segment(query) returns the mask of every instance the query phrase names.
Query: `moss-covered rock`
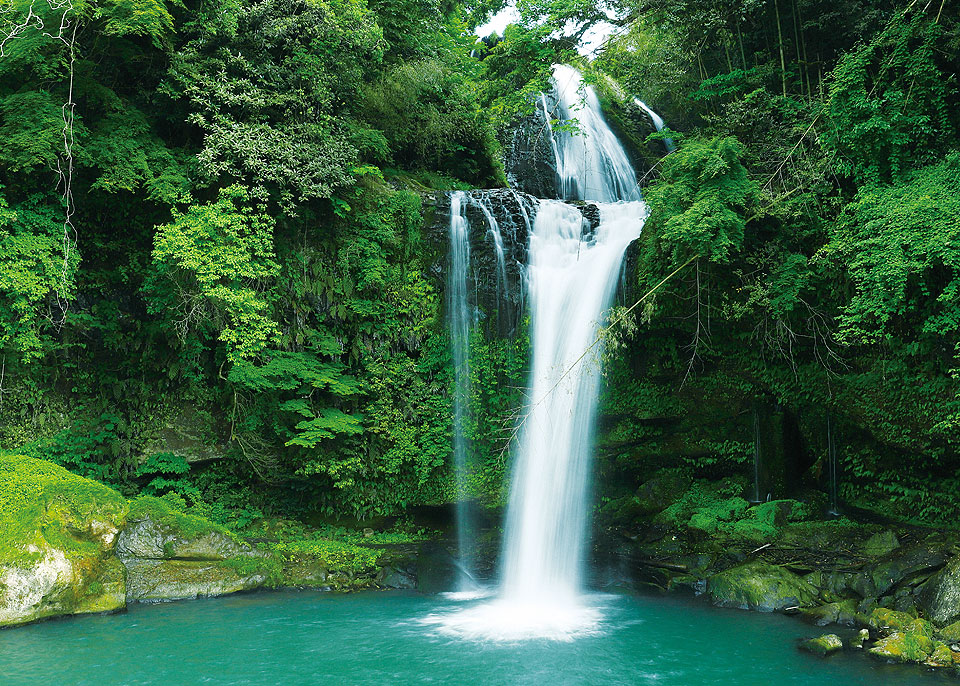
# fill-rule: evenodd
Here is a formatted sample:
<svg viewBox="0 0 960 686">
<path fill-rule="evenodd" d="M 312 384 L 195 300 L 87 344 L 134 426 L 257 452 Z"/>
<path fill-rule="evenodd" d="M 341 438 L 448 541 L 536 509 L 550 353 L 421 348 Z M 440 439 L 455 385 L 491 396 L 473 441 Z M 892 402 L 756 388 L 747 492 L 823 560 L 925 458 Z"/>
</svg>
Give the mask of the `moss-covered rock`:
<svg viewBox="0 0 960 686">
<path fill-rule="evenodd" d="M 661 512 L 674 502 L 680 499 L 691 483 L 691 479 L 678 470 L 665 470 L 660 471 L 653 477 L 640 486 L 636 493 L 633 505 L 637 515 L 651 515 Z"/>
<path fill-rule="evenodd" d="M 960 555 L 951 559 L 942 570 L 932 577 L 924 586 L 918 597 L 920 605 L 928 617 L 937 624 L 949 624 L 960 620 Z"/>
<path fill-rule="evenodd" d="M 127 594 L 128 599 L 143 602 L 154 602 L 219 596 L 262 587 L 267 578 L 261 573 L 243 573 L 234 567 L 222 561 L 133 559 L 125 562 L 128 571 Z"/>
<path fill-rule="evenodd" d="M 118 537 L 117 553 L 127 570 L 127 600 L 151 602 L 223 595 L 262 587 L 279 582 L 279 564 L 274 564 L 270 555 L 256 550 L 251 546 L 238 540 L 226 529 L 204 518 L 182 512 L 174 503 L 156 497 L 141 497 L 131 502 L 128 523 Z"/>
<path fill-rule="evenodd" d="M 860 616 L 857 610 L 858 601 L 850 599 L 802 609 L 802 613 L 806 619 L 819 626 L 825 626 L 829 624 L 840 624 L 850 626 L 854 626 L 858 623 Z"/>
<path fill-rule="evenodd" d="M 929 666 L 944 667 L 952 666 L 955 661 L 954 656 L 955 654 L 948 645 L 941 641 L 935 641 L 933 650 L 926 662 Z"/>
<path fill-rule="evenodd" d="M 906 631 L 907 632 L 895 632 L 879 640 L 868 652 L 876 657 L 897 662 L 915 662 L 919 663 L 926 662 L 934 650 L 934 643 L 933 639 L 922 633 Z"/>
<path fill-rule="evenodd" d="M 960 643 L 960 622 L 955 622 L 950 624 L 936 632 L 937 637 L 948 643 Z"/>
<path fill-rule="evenodd" d="M 123 568 L 113 555 L 117 535 L 127 516 L 127 503 L 119 493 L 103 485 L 76 475 L 47 461 L 21 456 L 0 456 L 0 626 L 17 625 L 56 615 L 114 611 L 124 607 L 125 587 Z"/>
<path fill-rule="evenodd" d="M 805 580 L 786 569 L 759 561 L 754 561 L 734 567 L 711 577 L 707 581 L 707 592 L 717 605 L 764 611 L 782 610 L 793 607 L 807 607 L 815 605 L 817 601 L 817 590 Z"/>
<path fill-rule="evenodd" d="M 863 648 L 864 643 L 870 639 L 870 632 L 866 629 L 860 629 L 857 635 L 851 640 L 850 645 L 855 648 L 859 649 Z"/>
<path fill-rule="evenodd" d="M 184 513 L 162 498 L 150 497 L 141 497 L 131 502 L 127 525 L 121 533 L 117 542 L 117 552 L 121 559 L 139 558 L 150 559 L 225 560 L 254 551 L 250 546 L 239 542 L 228 530 L 204 518 Z"/>
<path fill-rule="evenodd" d="M 887 530 L 873 535 L 863 544 L 863 554 L 873 557 L 880 557 L 889 553 L 900 547 L 899 540 L 893 531 Z"/>
<path fill-rule="evenodd" d="M 933 625 L 928 621 L 916 617 L 907 613 L 883 607 L 879 607 L 873 610 L 867 622 L 870 627 L 883 634 L 887 634 L 895 632 L 915 632 L 930 637 L 934 635 Z"/>
<path fill-rule="evenodd" d="M 843 643 L 839 636 L 835 634 L 824 634 L 824 635 L 801 642 L 801 648 L 816 655 L 823 657 L 843 649 Z"/>
</svg>

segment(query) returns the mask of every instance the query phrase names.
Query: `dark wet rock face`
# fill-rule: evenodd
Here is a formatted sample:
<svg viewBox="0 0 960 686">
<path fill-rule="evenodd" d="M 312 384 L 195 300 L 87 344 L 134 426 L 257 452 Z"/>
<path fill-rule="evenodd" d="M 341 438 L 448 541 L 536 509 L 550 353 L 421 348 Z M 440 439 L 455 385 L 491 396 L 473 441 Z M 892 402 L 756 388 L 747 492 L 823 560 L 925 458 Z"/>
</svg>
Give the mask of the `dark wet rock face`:
<svg viewBox="0 0 960 686">
<path fill-rule="evenodd" d="M 943 569 L 924 584 L 918 595 L 919 604 L 929 618 L 938 624 L 951 624 L 960 620 L 960 556 L 952 558 Z"/>
<path fill-rule="evenodd" d="M 476 323 L 487 338 L 512 337 L 518 332 L 523 312 L 525 290 L 525 272 L 530 233 L 541 201 L 532 195 L 509 189 L 492 189 L 466 191 L 463 204 L 470 228 L 470 261 L 471 277 L 468 291 L 472 306 L 476 307 Z M 434 285 L 441 292 L 446 292 L 448 285 L 446 281 L 450 266 L 450 219 L 452 191 L 423 196 L 429 211 L 424 214 L 432 218 L 424 231 L 432 247 Z M 582 235 L 588 239 L 600 223 L 600 208 L 593 202 L 575 201 L 568 204 L 577 208 L 583 216 Z M 500 237 L 503 263 L 500 267 L 496 236 Z"/>
<path fill-rule="evenodd" d="M 476 310 L 475 322 L 487 337 L 509 337 L 517 332 L 522 314 L 524 291 L 524 268 L 527 258 L 528 232 L 536 212 L 537 200 L 531 196 L 508 189 L 469 191 L 463 204 L 470 228 L 470 282 L 467 289 L 470 303 Z M 425 229 L 427 238 L 433 247 L 434 259 L 432 269 L 435 287 L 441 292 L 447 292 L 447 279 L 450 268 L 450 217 L 452 192 L 427 197 L 425 201 L 434 205 L 433 220 Z M 497 234 L 502 247 L 502 267 L 497 246 Z"/>
<path fill-rule="evenodd" d="M 522 118 L 513 129 L 504 145 L 505 153 L 504 163 L 508 181 L 512 188 L 535 197 L 548 198 L 559 197 L 556 166 L 550 127 L 543 110 L 543 101 L 539 100 L 533 112 Z M 555 109 L 556 101 L 553 95 L 546 95 L 545 99 L 548 111 Z"/>
</svg>

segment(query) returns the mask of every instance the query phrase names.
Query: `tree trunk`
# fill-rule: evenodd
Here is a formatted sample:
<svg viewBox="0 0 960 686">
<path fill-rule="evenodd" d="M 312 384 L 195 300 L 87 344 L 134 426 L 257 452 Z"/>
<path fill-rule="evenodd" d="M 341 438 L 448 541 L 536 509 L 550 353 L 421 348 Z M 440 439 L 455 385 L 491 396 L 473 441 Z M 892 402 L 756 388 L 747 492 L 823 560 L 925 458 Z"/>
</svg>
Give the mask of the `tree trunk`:
<svg viewBox="0 0 960 686">
<path fill-rule="evenodd" d="M 785 98 L 787 95 L 784 46 L 783 42 L 781 20 L 779 10 L 778 0 L 774 0 L 774 4 L 777 27 L 779 50 L 781 66 L 782 93 Z"/>
</svg>

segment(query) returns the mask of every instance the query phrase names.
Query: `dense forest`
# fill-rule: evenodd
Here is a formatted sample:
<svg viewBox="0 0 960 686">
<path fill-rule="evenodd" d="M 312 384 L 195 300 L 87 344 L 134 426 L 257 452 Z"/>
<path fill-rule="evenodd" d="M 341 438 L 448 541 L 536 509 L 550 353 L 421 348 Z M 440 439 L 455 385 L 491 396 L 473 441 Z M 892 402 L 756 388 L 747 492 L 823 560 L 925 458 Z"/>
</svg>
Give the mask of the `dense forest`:
<svg viewBox="0 0 960 686">
<path fill-rule="evenodd" d="M 769 457 L 762 492 L 825 503 L 830 457 L 836 455 L 843 505 L 933 524 L 955 523 L 960 512 L 960 82 L 960 20 L 951 3 L 860 0 L 673 0 L 523 0 L 518 22 L 480 41 L 473 32 L 504 4 L 400 0 L 2 0 L 0 20 L 0 445 L 7 451 L 44 458 L 124 493 L 152 495 L 237 530 L 268 516 L 296 519 L 395 516 L 456 498 L 451 475 L 451 366 L 438 247 L 426 236 L 445 190 L 506 186 L 503 160 L 513 132 L 534 110 L 554 63 L 575 62 L 602 95 L 614 123 L 647 163 L 641 184 L 652 213 L 628 263 L 627 285 L 606 343 L 606 383 L 599 440 L 598 506 L 611 522 L 628 518 L 635 488 L 663 468 L 748 487 L 758 442 Z M 527 346 L 523 331 L 504 337 L 478 336 L 472 349 L 474 496 L 493 509 L 502 504 L 509 422 L 523 402 Z M 636 96 L 662 114 L 669 128 L 656 135 L 632 126 L 626 107 Z M 616 26 L 586 58 L 575 50 L 584 33 L 602 21 Z M 669 276 L 637 309 L 627 307 Z M 678 146 L 664 156 L 666 136 Z"/>
</svg>

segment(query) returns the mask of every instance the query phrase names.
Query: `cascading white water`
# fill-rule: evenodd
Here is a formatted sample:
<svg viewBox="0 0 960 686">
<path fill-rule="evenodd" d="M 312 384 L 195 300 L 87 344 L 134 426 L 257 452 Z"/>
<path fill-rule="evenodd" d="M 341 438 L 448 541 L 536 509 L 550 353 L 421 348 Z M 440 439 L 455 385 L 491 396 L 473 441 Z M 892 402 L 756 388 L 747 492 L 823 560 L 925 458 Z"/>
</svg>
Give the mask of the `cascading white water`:
<svg viewBox="0 0 960 686">
<path fill-rule="evenodd" d="M 427 618 L 426 623 L 438 626 L 442 632 L 482 640 L 517 640 L 535 638 L 566 640 L 598 631 L 602 617 L 597 602 L 582 593 L 582 571 L 588 515 L 590 463 L 600 376 L 598 335 L 603 314 L 613 298 L 622 259 L 628 245 L 639 235 L 648 212 L 637 190 L 636 175 L 622 146 L 604 121 L 597 97 L 572 67 L 555 66 L 554 80 L 561 118 L 577 117 L 579 134 L 572 135 L 563 128 L 552 136 L 559 184 L 565 199 L 595 200 L 601 217 L 593 232 L 579 207 L 557 200 L 541 200 L 532 223 L 527 274 L 532 350 L 532 366 L 528 407 L 522 424 L 514 463 L 503 550 L 501 585 L 497 599 L 455 613 Z"/>
<path fill-rule="evenodd" d="M 628 245 L 639 235 L 646 212 L 641 202 L 600 205 L 600 221 L 594 236 L 582 237 L 584 218 L 576 207 L 557 201 L 543 200 L 540 205 L 531 236 L 528 273 L 532 348 L 531 406 L 524 420 L 513 479 L 505 534 L 503 596 L 526 603 L 559 604 L 575 602 L 581 587 L 581 562 L 587 518 L 588 476 L 600 370 L 596 340 L 602 314 L 614 295 L 623 255 Z"/>
<path fill-rule="evenodd" d="M 456 524 L 460 562 L 460 574 L 459 585 L 463 591 L 471 585 L 472 561 L 471 528 L 468 516 L 467 484 L 468 446 L 465 429 L 470 397 L 470 333 L 473 314 L 468 295 L 468 281 L 470 273 L 469 225 L 465 210 L 470 198 L 463 192 L 457 191 L 451 195 L 449 235 L 450 233 L 450 267 L 447 286 L 448 300 L 448 319 L 454 368 L 453 425 L 454 470 L 457 490 L 456 509 Z"/>
<path fill-rule="evenodd" d="M 558 103 L 558 118 L 567 121 L 576 120 L 576 133 L 566 129 L 553 134 L 557 169 L 561 198 L 567 200 L 575 199 L 608 202 L 639 200 L 640 196 L 635 172 L 623 147 L 606 122 L 597 96 L 593 88 L 585 84 L 580 73 L 569 65 L 554 65 L 553 76 Z"/>
<path fill-rule="evenodd" d="M 653 110 L 642 101 L 635 97 L 634 100 L 635 104 L 643 110 L 650 118 L 657 132 L 660 132 L 666 126 L 664 120 Z M 667 137 L 663 139 L 668 152 L 672 152 L 676 147 L 672 138 Z"/>
</svg>

